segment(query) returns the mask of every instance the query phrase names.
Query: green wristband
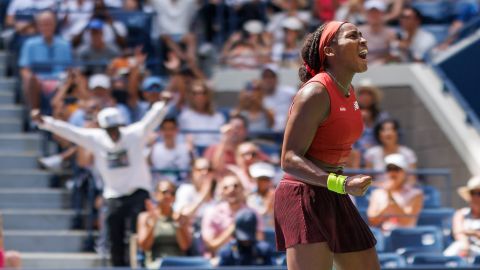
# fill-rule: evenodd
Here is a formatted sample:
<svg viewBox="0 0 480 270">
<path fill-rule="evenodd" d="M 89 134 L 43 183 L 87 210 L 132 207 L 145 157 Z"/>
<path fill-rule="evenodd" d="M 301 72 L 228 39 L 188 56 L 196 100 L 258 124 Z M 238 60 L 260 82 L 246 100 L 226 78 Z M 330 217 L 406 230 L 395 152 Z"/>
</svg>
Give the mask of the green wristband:
<svg viewBox="0 0 480 270">
<path fill-rule="evenodd" d="M 330 190 L 340 194 L 344 194 L 346 193 L 345 191 L 344 184 L 347 177 L 342 175 L 337 176 L 336 174 L 332 173 L 331 172 L 328 176 L 327 181 L 327 188 Z"/>
</svg>

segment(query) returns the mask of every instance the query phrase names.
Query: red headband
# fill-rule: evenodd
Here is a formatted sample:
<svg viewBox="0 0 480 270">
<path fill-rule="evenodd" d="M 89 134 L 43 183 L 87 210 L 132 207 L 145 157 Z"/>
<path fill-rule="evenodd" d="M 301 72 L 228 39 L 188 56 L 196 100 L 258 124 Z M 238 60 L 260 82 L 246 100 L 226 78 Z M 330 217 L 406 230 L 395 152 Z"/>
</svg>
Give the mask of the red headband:
<svg viewBox="0 0 480 270">
<path fill-rule="evenodd" d="M 324 50 L 324 49 L 333 39 L 340 28 L 345 22 L 337 21 L 332 21 L 327 23 L 320 38 L 319 45 L 318 51 L 319 50 L 321 72 L 324 68 L 324 64 L 326 57 Z"/>
<path fill-rule="evenodd" d="M 324 64 L 326 57 L 324 50 L 324 49 L 333 39 L 340 28 L 345 22 L 337 21 L 329 21 L 325 26 L 320 38 L 318 50 L 319 50 L 320 62 L 320 68 L 319 72 L 324 70 Z M 318 73 L 314 70 L 305 62 L 304 65 L 307 71 L 312 77 L 316 75 Z"/>
</svg>

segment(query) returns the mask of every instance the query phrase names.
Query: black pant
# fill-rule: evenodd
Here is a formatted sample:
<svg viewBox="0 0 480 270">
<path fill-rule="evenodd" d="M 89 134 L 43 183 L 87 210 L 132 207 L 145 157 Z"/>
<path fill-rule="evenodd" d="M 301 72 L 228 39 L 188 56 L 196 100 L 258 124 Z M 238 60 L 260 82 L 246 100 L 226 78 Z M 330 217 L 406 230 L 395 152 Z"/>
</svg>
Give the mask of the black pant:
<svg viewBox="0 0 480 270">
<path fill-rule="evenodd" d="M 117 198 L 107 199 L 107 212 L 106 217 L 109 234 L 111 261 L 113 266 L 129 266 L 128 253 L 128 237 L 127 230 L 130 232 L 136 232 L 136 223 L 138 214 L 145 210 L 145 199 L 149 198 L 149 194 L 146 190 L 140 189 L 130 195 Z"/>
</svg>

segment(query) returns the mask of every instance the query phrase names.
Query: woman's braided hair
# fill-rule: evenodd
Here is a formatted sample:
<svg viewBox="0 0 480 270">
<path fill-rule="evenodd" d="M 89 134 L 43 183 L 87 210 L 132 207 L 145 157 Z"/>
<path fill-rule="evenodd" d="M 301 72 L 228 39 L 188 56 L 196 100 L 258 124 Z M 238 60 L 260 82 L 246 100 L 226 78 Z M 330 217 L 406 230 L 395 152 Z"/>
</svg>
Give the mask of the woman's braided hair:
<svg viewBox="0 0 480 270">
<path fill-rule="evenodd" d="M 300 67 L 298 72 L 300 80 L 303 82 L 306 82 L 314 76 L 310 72 L 318 73 L 321 69 L 320 57 L 319 52 L 319 45 L 321 36 L 325 28 L 326 24 L 323 24 L 317 28 L 314 32 L 309 34 L 306 38 L 304 42 L 303 46 L 301 50 L 301 56 L 304 64 Z M 307 69 L 307 64 L 311 71 L 308 70 Z"/>
</svg>

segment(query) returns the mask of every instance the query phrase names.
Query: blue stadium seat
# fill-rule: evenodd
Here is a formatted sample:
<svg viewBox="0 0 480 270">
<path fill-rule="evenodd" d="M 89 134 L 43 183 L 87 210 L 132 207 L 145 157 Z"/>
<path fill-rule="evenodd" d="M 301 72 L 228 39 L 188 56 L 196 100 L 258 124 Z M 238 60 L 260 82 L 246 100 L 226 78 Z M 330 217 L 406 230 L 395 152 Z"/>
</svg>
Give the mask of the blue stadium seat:
<svg viewBox="0 0 480 270">
<path fill-rule="evenodd" d="M 386 239 L 381 229 L 374 227 L 370 227 L 370 229 L 375 237 L 377 241 L 376 248 L 377 252 L 384 252 L 386 247 Z"/>
<path fill-rule="evenodd" d="M 402 250 L 409 248 L 417 248 L 420 250 L 427 252 L 441 252 L 444 247 L 443 236 L 441 231 L 438 227 L 432 226 L 419 226 L 412 228 L 396 228 L 391 231 L 390 237 L 390 246 L 393 251 L 398 252 L 402 252 Z"/>
<path fill-rule="evenodd" d="M 480 267 L 480 255 L 476 256 L 473 258 L 472 264 L 475 265 L 479 265 Z"/>
<path fill-rule="evenodd" d="M 451 240 L 452 225 L 452 221 L 455 210 L 451 208 L 438 208 L 436 209 L 433 208 L 429 209 L 423 209 L 420 214 L 416 225 L 424 226 L 422 225 L 429 225 L 436 226 L 442 229 L 442 231 L 444 238 L 444 245 L 447 246 L 450 244 Z"/>
<path fill-rule="evenodd" d="M 162 267 L 196 267 L 205 269 L 206 268 L 211 268 L 212 266 L 209 260 L 205 258 L 201 257 L 177 257 L 171 256 L 173 257 L 164 257 L 161 262 L 160 269 L 162 269 Z"/>
<path fill-rule="evenodd" d="M 380 265 L 382 269 L 385 268 L 394 268 L 405 267 L 406 263 L 405 259 L 401 256 L 395 253 L 379 253 L 378 256 Z"/>
<path fill-rule="evenodd" d="M 436 208 L 441 207 L 441 197 L 440 193 L 437 188 L 427 185 L 423 185 L 419 187 L 423 190 L 424 196 L 424 208 Z"/>
<path fill-rule="evenodd" d="M 424 21 L 428 23 L 435 23 L 448 22 L 451 18 L 452 14 L 451 9 L 451 3 L 447 0 L 417 0 L 412 2 L 412 6 L 418 10 L 422 15 L 424 17 Z"/>
<path fill-rule="evenodd" d="M 273 228 L 265 228 L 263 232 L 264 232 L 265 241 L 274 249 L 275 249 L 276 245 L 275 236 L 275 232 Z"/>
<path fill-rule="evenodd" d="M 464 266 L 468 266 L 467 262 L 459 256 L 447 256 L 431 254 L 419 254 L 417 255 L 413 255 L 412 258 L 412 265 L 421 265 L 438 266 L 453 267 Z"/>
</svg>

